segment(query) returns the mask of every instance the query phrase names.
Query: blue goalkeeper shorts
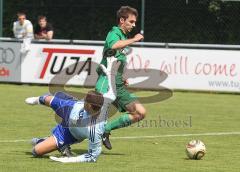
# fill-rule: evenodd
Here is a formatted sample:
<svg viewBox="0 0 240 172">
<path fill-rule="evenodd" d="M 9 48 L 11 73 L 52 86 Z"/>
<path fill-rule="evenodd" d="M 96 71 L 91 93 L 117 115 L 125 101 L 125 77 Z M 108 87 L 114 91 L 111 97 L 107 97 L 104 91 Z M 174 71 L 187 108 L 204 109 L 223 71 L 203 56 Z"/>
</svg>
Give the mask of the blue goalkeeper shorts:
<svg viewBox="0 0 240 172">
<path fill-rule="evenodd" d="M 69 117 L 73 108 L 74 104 L 78 101 L 77 100 L 73 98 L 73 97 L 62 92 L 57 92 L 54 96 L 54 97 L 50 104 L 51 107 L 55 112 L 58 116 L 62 118 L 61 125 L 64 127 L 68 127 L 69 125 L 68 126 L 69 121 Z"/>
<path fill-rule="evenodd" d="M 62 120 L 61 124 L 59 124 L 52 130 L 52 134 L 56 140 L 56 141 L 58 148 L 60 148 L 66 145 L 70 145 L 83 140 L 78 140 L 71 135 L 69 128 L 69 118 L 74 105 L 77 101 L 75 98 L 69 95 L 62 92 L 57 92 L 54 96 L 54 97 L 50 104 L 51 108 L 55 111 L 56 114 L 62 118 Z"/>
<path fill-rule="evenodd" d="M 52 135 L 53 135 L 56 141 L 58 149 L 59 148 L 60 148 L 66 145 L 70 145 L 75 143 L 79 141 L 73 137 L 69 130 L 69 128 L 64 128 L 62 125 L 58 124 L 52 131 Z"/>
</svg>

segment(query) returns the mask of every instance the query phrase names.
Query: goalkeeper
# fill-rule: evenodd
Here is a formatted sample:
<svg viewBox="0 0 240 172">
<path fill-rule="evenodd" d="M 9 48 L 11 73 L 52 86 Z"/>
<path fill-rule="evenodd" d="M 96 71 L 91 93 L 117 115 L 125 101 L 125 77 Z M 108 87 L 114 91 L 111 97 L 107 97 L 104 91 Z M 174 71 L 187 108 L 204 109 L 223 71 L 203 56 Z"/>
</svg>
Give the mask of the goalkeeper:
<svg viewBox="0 0 240 172">
<path fill-rule="evenodd" d="M 74 157 L 62 157 L 64 158 L 50 157 L 53 161 L 68 162 L 95 162 L 100 154 L 101 152 L 101 141 L 102 135 L 104 131 L 104 126 L 107 118 L 108 108 L 110 104 L 116 99 L 115 92 L 115 75 L 120 63 L 114 58 L 108 58 L 108 67 L 101 66 L 108 79 L 113 82 L 109 82 L 109 89 L 107 93 L 103 94 L 93 91 L 88 92 L 84 100 L 79 101 L 68 95 L 61 92 L 56 93 L 54 96 L 50 95 L 46 95 L 38 97 L 30 97 L 25 100 L 27 104 L 33 105 L 40 104 L 44 105 L 49 106 L 56 112 L 56 114 L 62 118 L 62 122 L 54 128 L 51 136 L 44 139 L 39 139 L 35 138 L 34 147 L 32 152 L 33 156 L 37 157 L 64 147 L 64 146 L 69 145 L 81 142 L 88 137 L 89 145 L 88 152 L 82 155 Z"/>
<path fill-rule="evenodd" d="M 117 97 L 114 104 L 120 112 L 128 112 L 123 114 L 117 118 L 107 123 L 105 127 L 105 132 L 102 139 L 104 146 L 108 149 L 112 149 L 112 147 L 109 138 L 110 132 L 113 130 L 131 125 L 133 123 L 143 119 L 146 115 L 146 111 L 142 104 L 141 104 L 133 94 L 130 94 L 125 87 L 126 82 L 122 77 L 127 58 L 126 53 L 128 49 L 128 46 L 135 42 L 142 40 L 143 36 L 140 34 L 136 34 L 133 38 L 129 39 L 127 37 L 132 30 L 135 26 L 138 14 L 137 10 L 128 6 L 122 6 L 117 12 L 117 16 L 118 26 L 114 26 L 108 34 L 104 45 L 103 56 L 101 63 L 102 65 L 107 66 L 107 58 L 109 50 L 117 52 L 115 56 L 121 63 L 116 76 L 116 83 Z M 98 77 L 95 89 L 101 93 L 106 93 L 108 88 L 108 79 L 99 66 L 97 69 Z"/>
</svg>

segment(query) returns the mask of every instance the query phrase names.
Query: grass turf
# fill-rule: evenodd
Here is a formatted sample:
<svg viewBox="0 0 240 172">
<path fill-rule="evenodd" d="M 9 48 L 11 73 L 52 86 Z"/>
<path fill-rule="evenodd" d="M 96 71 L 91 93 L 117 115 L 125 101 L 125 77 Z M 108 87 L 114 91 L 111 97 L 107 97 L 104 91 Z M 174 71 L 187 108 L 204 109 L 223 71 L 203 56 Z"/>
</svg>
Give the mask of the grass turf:
<svg viewBox="0 0 240 172">
<path fill-rule="evenodd" d="M 48 136 L 56 123 L 53 112 L 49 109 L 42 106 L 29 106 L 24 103 L 25 97 L 40 95 L 48 92 L 48 86 L 38 86 L 16 85 L 0 84 L 0 144 L 1 148 L 0 159 L 0 171 L 66 171 L 122 171 L 176 171 L 180 172 L 185 171 L 230 171 L 239 171 L 240 143 L 240 135 L 189 136 L 181 136 L 146 138 L 122 139 L 112 139 L 113 150 L 109 151 L 104 148 L 102 154 L 99 158 L 97 163 L 87 163 L 63 164 L 51 161 L 48 157 L 50 155 L 59 155 L 59 152 L 54 152 L 42 158 L 32 158 L 31 153 L 31 145 L 26 141 L 34 137 Z M 233 132 L 240 132 L 239 120 L 240 122 L 239 95 L 223 94 L 197 93 L 185 92 L 174 92 L 172 97 L 164 101 L 151 104 L 145 104 L 148 114 L 146 119 L 130 127 L 125 128 L 113 131 L 111 137 L 130 136 L 157 136 L 206 133 Z M 207 153 L 203 160 L 187 160 L 185 153 L 185 144 L 192 139 L 201 139 L 206 145 L 207 149 Z M 72 147 L 74 154 L 84 153 L 87 149 L 87 140 L 82 143 Z M 156 93 L 153 91 L 140 91 L 135 94 L 142 96 L 149 96 Z M 68 88 L 74 90 L 88 91 L 87 89 L 79 88 Z"/>
</svg>

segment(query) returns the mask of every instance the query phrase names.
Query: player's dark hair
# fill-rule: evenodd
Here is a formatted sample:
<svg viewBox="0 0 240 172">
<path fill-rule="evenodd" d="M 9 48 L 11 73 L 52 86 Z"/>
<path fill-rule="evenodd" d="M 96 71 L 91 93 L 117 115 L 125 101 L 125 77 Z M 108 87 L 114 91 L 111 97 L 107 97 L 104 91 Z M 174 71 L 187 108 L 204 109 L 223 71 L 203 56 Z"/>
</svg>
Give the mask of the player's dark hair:
<svg viewBox="0 0 240 172">
<path fill-rule="evenodd" d="M 21 11 L 19 12 L 17 12 L 17 16 L 19 17 L 20 16 L 26 16 L 26 13 L 25 13 Z"/>
<path fill-rule="evenodd" d="M 38 21 L 43 19 L 47 21 L 47 17 L 43 15 L 39 15 L 41 16 L 38 16 Z"/>
<path fill-rule="evenodd" d="M 121 6 L 119 10 L 117 12 L 117 21 L 119 24 L 120 18 L 123 18 L 125 20 L 128 18 L 129 14 L 132 14 L 136 16 L 137 18 L 138 16 L 138 11 L 136 9 L 129 6 Z"/>
<path fill-rule="evenodd" d="M 85 98 L 85 102 L 91 104 L 92 109 L 95 111 L 101 110 L 100 109 L 102 106 L 104 102 L 104 99 L 102 94 L 95 91 L 89 91 L 86 96 Z"/>
</svg>

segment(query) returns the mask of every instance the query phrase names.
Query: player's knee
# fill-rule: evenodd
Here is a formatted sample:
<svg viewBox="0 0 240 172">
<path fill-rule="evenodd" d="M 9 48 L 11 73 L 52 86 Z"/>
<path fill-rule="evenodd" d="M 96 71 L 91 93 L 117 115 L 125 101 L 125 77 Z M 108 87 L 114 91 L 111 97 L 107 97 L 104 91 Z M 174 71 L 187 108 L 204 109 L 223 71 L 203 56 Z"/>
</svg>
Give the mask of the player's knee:
<svg viewBox="0 0 240 172">
<path fill-rule="evenodd" d="M 144 119 L 146 117 L 146 113 L 147 113 L 145 108 L 142 106 L 141 108 L 137 109 L 137 111 L 140 117 L 140 120 Z"/>
<path fill-rule="evenodd" d="M 50 103 L 52 96 L 51 94 L 46 94 L 44 95 L 39 97 L 39 100 L 40 104 L 47 105 Z"/>
</svg>

